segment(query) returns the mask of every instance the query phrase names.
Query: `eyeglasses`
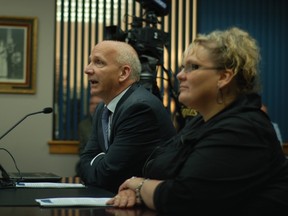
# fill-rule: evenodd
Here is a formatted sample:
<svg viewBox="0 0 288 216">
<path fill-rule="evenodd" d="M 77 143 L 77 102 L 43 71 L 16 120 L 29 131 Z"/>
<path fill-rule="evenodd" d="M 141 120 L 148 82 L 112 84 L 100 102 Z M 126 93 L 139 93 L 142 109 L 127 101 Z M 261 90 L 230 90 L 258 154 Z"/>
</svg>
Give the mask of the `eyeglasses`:
<svg viewBox="0 0 288 216">
<path fill-rule="evenodd" d="M 188 64 L 184 66 L 183 65 L 180 67 L 180 71 L 182 71 L 182 69 L 185 73 L 189 73 L 192 72 L 196 70 L 222 70 L 226 68 L 216 67 L 206 67 L 195 64 Z"/>
</svg>

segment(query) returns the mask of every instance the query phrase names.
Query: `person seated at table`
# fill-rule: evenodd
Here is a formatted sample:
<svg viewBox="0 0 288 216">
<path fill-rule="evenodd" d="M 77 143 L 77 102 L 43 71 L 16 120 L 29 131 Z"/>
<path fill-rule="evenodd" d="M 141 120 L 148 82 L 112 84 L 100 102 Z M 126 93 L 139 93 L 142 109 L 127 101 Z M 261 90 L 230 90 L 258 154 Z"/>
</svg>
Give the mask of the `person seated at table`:
<svg viewBox="0 0 288 216">
<path fill-rule="evenodd" d="M 282 137 L 281 132 L 277 123 L 272 121 L 271 122 L 273 126 L 279 141 L 281 145 L 283 145 L 283 141 Z M 268 115 L 268 111 L 267 106 L 266 106 L 263 104 L 262 103 L 261 110 L 264 112 Z"/>
<path fill-rule="evenodd" d="M 92 50 L 90 57 L 90 62 L 85 69 L 85 73 L 90 81 L 90 93 L 99 97 L 104 101 L 97 106 L 93 120 L 92 133 L 88 142 L 83 152 L 80 156 L 80 164 L 79 175 L 86 185 L 95 185 L 113 192 L 117 192 L 119 185 L 126 179 L 134 175 L 141 175 L 143 166 L 147 158 L 156 147 L 176 134 L 176 130 L 173 124 L 171 117 L 165 108 L 161 100 L 145 88 L 139 84 L 141 69 L 141 64 L 137 53 L 133 47 L 127 43 L 118 41 L 110 41 L 106 40 L 97 44 Z M 108 116 L 108 127 L 103 131 L 106 124 L 104 120 Z M 108 115 L 104 118 L 103 114 L 106 109 Z"/>
<path fill-rule="evenodd" d="M 198 35 L 184 53 L 183 65 L 177 76 L 179 83 L 179 101 L 185 105 L 198 111 L 199 115 L 193 118 L 184 128 L 182 132 L 163 145 L 150 156 L 143 169 L 143 177 L 132 177 L 123 182 L 116 196 L 110 199 L 107 203 L 116 207 L 124 208 L 142 204 L 161 213 L 176 215 L 221 215 L 245 216 L 250 215 L 280 215 L 288 209 L 288 164 L 269 118 L 260 110 L 262 103 L 259 88 L 258 69 L 260 54 L 257 42 L 249 33 L 236 27 L 221 31 L 216 30 L 207 35 L 203 34 Z"/>
<path fill-rule="evenodd" d="M 84 149 L 90 137 L 92 130 L 92 122 L 93 116 L 95 112 L 97 106 L 102 100 L 102 99 L 94 95 L 90 95 L 89 102 L 89 113 L 84 119 L 80 121 L 78 127 L 79 145 L 79 156 L 80 156 Z M 81 161 L 78 161 L 75 168 L 76 172 L 76 176 L 79 176 L 79 172 L 80 166 L 79 168 L 80 162 Z"/>
</svg>

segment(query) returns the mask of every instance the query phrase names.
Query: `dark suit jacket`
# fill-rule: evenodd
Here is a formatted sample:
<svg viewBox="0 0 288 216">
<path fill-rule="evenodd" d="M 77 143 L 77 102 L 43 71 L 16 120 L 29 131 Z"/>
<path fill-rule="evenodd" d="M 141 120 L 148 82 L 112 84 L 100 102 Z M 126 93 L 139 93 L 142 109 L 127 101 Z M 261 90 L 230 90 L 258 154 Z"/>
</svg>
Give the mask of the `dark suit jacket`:
<svg viewBox="0 0 288 216">
<path fill-rule="evenodd" d="M 240 95 L 236 101 L 206 122 L 200 115 L 192 119 L 175 138 L 174 142 L 170 142 L 164 148 L 166 153 L 161 153 L 147 164 L 143 170 L 150 175 L 144 177 L 156 179 L 168 179 L 157 186 L 153 200 L 157 210 L 169 215 L 182 215 L 189 211 L 196 215 L 222 215 L 236 216 L 276 215 L 280 215 L 288 209 L 288 162 L 279 143 L 270 119 L 260 108 L 262 103 L 259 94 Z M 171 164 L 171 152 L 183 153 L 178 157 L 178 161 L 174 160 L 173 167 L 175 167 L 179 160 L 186 159 L 172 176 L 168 165 Z"/>
<path fill-rule="evenodd" d="M 80 159 L 80 176 L 86 185 L 96 185 L 117 193 L 118 188 L 123 181 L 133 176 L 141 176 L 143 166 L 147 158 L 154 148 L 176 134 L 176 130 L 173 125 L 171 118 L 162 103 L 158 98 L 143 87 L 138 84 L 133 84 L 129 90 L 125 93 L 118 103 L 114 113 L 111 128 L 109 149 L 105 151 L 104 139 L 102 131 L 101 115 L 103 110 L 104 104 L 98 104 L 93 120 L 93 125 L 92 134 Z M 92 159 L 101 152 L 105 152 L 105 154 L 100 155 L 96 158 L 91 166 L 90 164 Z"/>
</svg>

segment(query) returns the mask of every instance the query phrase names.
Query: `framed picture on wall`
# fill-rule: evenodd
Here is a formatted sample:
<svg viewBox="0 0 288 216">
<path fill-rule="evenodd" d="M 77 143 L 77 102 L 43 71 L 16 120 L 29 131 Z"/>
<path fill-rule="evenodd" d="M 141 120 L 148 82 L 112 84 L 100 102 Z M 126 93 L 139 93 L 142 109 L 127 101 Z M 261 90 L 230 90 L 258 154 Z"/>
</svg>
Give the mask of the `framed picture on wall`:
<svg viewBox="0 0 288 216">
<path fill-rule="evenodd" d="M 36 90 L 35 88 L 36 74 L 36 62 L 37 40 L 37 27 L 38 21 L 36 17 L 16 17 L 0 16 L 0 93 L 31 94 L 35 94 Z"/>
</svg>

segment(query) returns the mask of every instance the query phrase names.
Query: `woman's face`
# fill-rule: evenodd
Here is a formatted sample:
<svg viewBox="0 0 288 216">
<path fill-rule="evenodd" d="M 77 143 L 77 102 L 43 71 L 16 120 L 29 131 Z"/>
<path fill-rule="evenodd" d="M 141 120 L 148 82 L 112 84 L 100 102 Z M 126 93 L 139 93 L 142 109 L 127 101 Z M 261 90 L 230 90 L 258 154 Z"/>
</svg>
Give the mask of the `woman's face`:
<svg viewBox="0 0 288 216">
<path fill-rule="evenodd" d="M 187 54 L 184 58 L 182 67 L 181 71 L 177 75 L 179 82 L 179 101 L 188 107 L 199 111 L 203 110 L 207 110 L 215 104 L 218 91 L 217 84 L 220 76 L 217 69 L 215 65 L 209 56 L 209 51 L 202 46 L 198 45 L 193 47 Z"/>
</svg>

